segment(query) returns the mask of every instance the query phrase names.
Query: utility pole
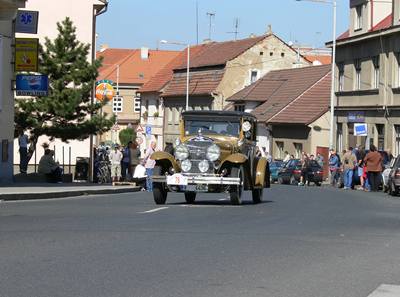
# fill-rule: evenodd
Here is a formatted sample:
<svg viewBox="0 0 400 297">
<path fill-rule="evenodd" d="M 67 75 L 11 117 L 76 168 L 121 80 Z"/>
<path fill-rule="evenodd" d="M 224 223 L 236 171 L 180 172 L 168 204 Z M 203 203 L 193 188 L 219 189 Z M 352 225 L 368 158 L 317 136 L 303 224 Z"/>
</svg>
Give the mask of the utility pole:
<svg viewBox="0 0 400 297">
<path fill-rule="evenodd" d="M 234 31 L 230 32 L 226 32 L 230 34 L 235 34 L 235 40 L 236 42 L 237 38 L 239 31 L 238 32 L 239 24 L 239 18 L 235 18 L 234 23 L 234 29 L 235 27 Z"/>
<path fill-rule="evenodd" d="M 211 41 L 211 35 L 212 21 L 214 17 L 215 19 L 215 13 L 209 12 L 207 12 L 207 16 L 209 17 L 209 38 Z"/>
</svg>

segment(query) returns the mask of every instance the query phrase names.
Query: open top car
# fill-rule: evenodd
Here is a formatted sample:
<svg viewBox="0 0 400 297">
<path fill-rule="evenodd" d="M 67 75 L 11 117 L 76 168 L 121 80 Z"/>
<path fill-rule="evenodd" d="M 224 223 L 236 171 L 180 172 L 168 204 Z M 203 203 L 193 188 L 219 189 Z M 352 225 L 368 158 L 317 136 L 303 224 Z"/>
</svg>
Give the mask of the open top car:
<svg viewBox="0 0 400 297">
<path fill-rule="evenodd" d="M 196 193 L 201 192 L 215 193 L 228 192 L 233 205 L 241 204 L 243 190 L 251 190 L 253 202 L 258 203 L 262 201 L 263 189 L 270 186 L 270 177 L 268 161 L 263 157 L 256 157 L 256 118 L 250 113 L 226 111 L 189 111 L 182 113 L 180 125 L 180 135 L 176 143 L 174 156 L 166 152 L 156 152 L 151 156 L 156 162 L 153 178 L 153 193 L 156 204 L 164 204 L 170 191 L 184 193 L 186 202 L 194 204 Z"/>
</svg>

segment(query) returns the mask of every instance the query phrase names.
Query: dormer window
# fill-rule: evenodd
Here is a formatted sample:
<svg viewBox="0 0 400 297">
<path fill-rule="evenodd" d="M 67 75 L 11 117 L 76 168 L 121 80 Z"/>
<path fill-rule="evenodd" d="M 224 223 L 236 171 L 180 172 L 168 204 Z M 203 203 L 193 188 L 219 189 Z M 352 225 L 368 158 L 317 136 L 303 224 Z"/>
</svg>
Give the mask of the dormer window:
<svg viewBox="0 0 400 297">
<path fill-rule="evenodd" d="M 355 7 L 355 21 L 354 28 L 355 30 L 359 30 L 362 29 L 363 21 L 363 5 L 359 5 Z"/>
<path fill-rule="evenodd" d="M 258 80 L 259 72 L 258 70 L 252 70 L 250 74 L 250 82 L 251 84 L 257 81 Z"/>
</svg>

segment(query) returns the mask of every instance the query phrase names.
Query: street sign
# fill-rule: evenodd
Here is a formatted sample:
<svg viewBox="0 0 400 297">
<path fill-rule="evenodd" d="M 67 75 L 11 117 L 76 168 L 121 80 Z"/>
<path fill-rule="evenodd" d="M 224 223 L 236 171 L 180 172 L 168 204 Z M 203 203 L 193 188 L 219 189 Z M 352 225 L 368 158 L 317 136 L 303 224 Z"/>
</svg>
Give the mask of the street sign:
<svg viewBox="0 0 400 297">
<path fill-rule="evenodd" d="M 117 131 L 121 129 L 120 128 L 118 124 L 114 124 L 112 128 L 113 131 Z"/>
<path fill-rule="evenodd" d="M 37 34 L 37 33 L 39 13 L 40 12 L 36 11 L 18 10 L 17 15 L 15 22 L 15 32 L 18 33 Z"/>
<path fill-rule="evenodd" d="M 20 74 L 16 76 L 16 96 L 48 96 L 48 85 L 49 87 L 48 78 L 46 75 L 24 75 Z"/>
<path fill-rule="evenodd" d="M 101 80 L 96 83 L 96 93 L 95 95 L 97 100 L 102 101 L 106 100 L 108 101 L 112 100 L 115 95 L 115 93 L 112 81 L 108 80 Z"/>
<path fill-rule="evenodd" d="M 367 136 L 368 134 L 368 125 L 364 123 L 355 123 L 354 126 L 354 136 Z"/>
<path fill-rule="evenodd" d="M 29 72 L 38 72 L 38 52 L 39 42 L 37 38 L 15 38 L 15 71 L 18 72 L 24 71 Z"/>
<path fill-rule="evenodd" d="M 141 137 L 137 137 L 136 140 L 137 144 L 141 145 L 143 143 L 143 139 Z"/>
<path fill-rule="evenodd" d="M 136 129 L 136 132 L 139 133 L 143 133 L 144 132 L 143 127 L 139 124 Z"/>
<path fill-rule="evenodd" d="M 146 135 L 149 136 L 151 135 L 152 131 L 152 126 L 150 125 L 146 125 Z"/>
</svg>

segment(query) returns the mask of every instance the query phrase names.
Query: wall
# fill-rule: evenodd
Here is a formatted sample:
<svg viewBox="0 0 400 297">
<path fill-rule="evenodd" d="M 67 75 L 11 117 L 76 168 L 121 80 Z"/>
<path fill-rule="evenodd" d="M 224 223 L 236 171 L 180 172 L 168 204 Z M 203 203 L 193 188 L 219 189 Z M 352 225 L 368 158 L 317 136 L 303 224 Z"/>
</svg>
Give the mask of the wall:
<svg viewBox="0 0 400 297">
<path fill-rule="evenodd" d="M 227 63 L 225 73 L 223 78 L 217 89 L 218 99 L 214 104 L 214 109 L 222 109 L 226 104 L 225 99 L 231 96 L 250 84 L 250 74 L 252 70 L 259 71 L 258 79 L 262 77 L 271 70 L 285 69 L 292 68 L 297 62 L 297 53 L 274 35 L 270 35 L 260 42 L 236 58 Z M 306 66 L 310 64 L 307 61 L 300 57 L 300 65 Z"/>
<path fill-rule="evenodd" d="M 275 158 L 283 158 L 284 155 L 279 156 L 277 142 L 281 142 L 284 144 L 282 152 L 287 151 L 292 154 L 296 157 L 295 143 L 302 144 L 302 150 L 308 153 L 311 152 L 311 144 L 310 140 L 311 132 L 309 127 L 302 125 L 272 125 L 272 156 Z"/>
<path fill-rule="evenodd" d="M 325 147 L 329 148 L 329 143 L 330 121 L 330 112 L 327 112 L 322 116 L 314 122 L 309 125 L 311 129 L 310 146 L 310 153 L 315 154 L 316 154 L 316 148 L 319 147 Z"/>
</svg>

